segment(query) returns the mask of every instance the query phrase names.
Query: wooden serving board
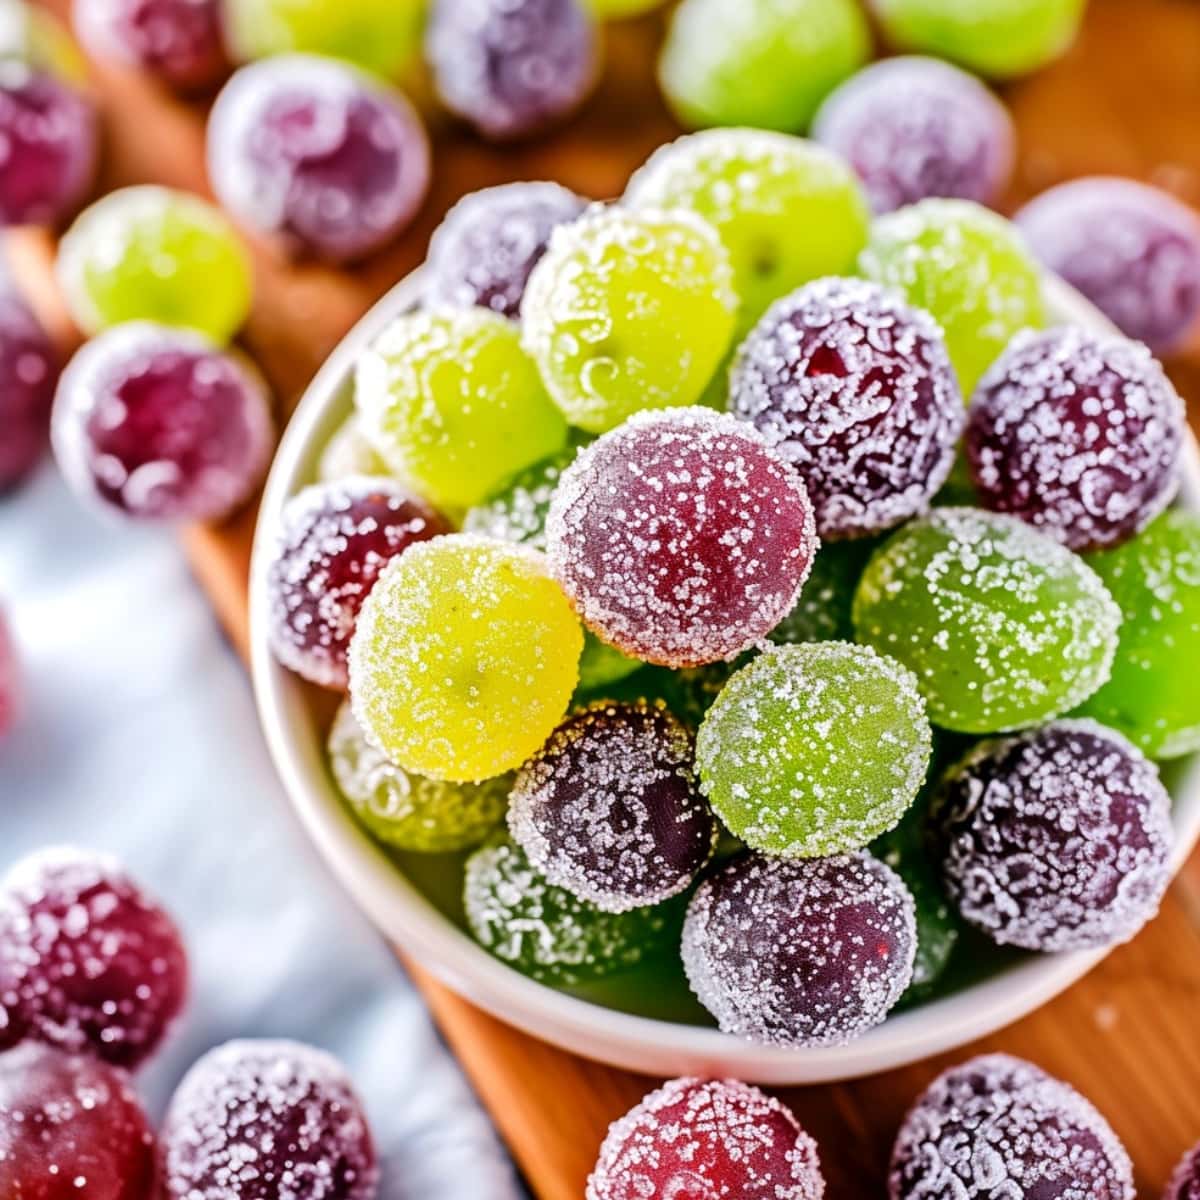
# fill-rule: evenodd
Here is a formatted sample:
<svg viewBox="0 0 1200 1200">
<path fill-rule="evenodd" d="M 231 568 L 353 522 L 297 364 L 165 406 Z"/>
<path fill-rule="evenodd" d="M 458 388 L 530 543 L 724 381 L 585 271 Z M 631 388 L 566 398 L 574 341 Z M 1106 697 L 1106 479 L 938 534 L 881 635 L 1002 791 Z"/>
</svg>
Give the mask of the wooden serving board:
<svg viewBox="0 0 1200 1200">
<path fill-rule="evenodd" d="M 1177 1157 L 1200 1137 L 1200 857 L 1194 858 L 1170 891 L 1158 921 L 1059 999 L 1003 1033 L 953 1055 L 869 1079 L 782 1093 L 820 1144 L 832 1200 L 880 1196 L 892 1137 L 906 1106 L 937 1070 L 980 1049 L 1001 1049 L 1030 1058 L 1081 1088 L 1109 1116 L 1136 1162 L 1145 1196 L 1158 1196 Z M 430 110 L 435 149 L 434 189 L 416 226 L 389 250 L 351 271 L 283 264 L 267 247 L 256 247 L 256 306 L 242 340 L 276 390 L 283 420 L 326 354 L 371 302 L 422 259 L 429 234 L 449 204 L 466 191 L 512 179 L 550 177 L 597 198 L 619 194 L 630 171 L 657 145 L 678 133 L 655 92 L 652 67 L 662 20 L 652 17 L 610 29 L 608 67 L 597 94 L 577 120 L 552 137 L 518 148 L 492 149 Z M 1200 6 L 1185 0 L 1094 0 L 1077 49 L 1050 70 L 1005 90 L 1021 134 L 1021 162 L 1010 203 L 1077 174 L 1111 173 L 1151 180 L 1200 205 Z M 639 1099 L 653 1082 L 563 1053 L 495 1022 L 411 966 L 428 1004 L 541 1200 L 578 1200 L 607 1124 Z M 107 143 L 101 188 L 154 181 L 207 193 L 203 156 L 204 104 L 177 100 L 131 74 L 97 69 L 97 92 L 105 113 Z M 247 648 L 246 581 L 254 513 L 248 510 L 219 528 L 193 529 L 183 534 L 194 569 L 237 647 Z M 64 348 L 78 340 L 53 285 L 51 237 L 24 233 L 11 237 L 14 267 Z M 1199 352 L 1169 364 L 1197 419 L 1200 415 Z M 62 12 L 67 0 L 47 0 Z"/>
</svg>

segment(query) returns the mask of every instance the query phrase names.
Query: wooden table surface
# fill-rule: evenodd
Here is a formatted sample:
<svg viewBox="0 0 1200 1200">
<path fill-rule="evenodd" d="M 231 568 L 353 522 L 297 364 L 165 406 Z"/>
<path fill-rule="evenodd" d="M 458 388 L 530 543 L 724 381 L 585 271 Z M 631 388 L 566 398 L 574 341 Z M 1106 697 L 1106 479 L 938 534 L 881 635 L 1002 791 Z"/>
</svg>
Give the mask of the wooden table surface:
<svg viewBox="0 0 1200 1200">
<path fill-rule="evenodd" d="M 1177 1157 L 1200 1137 L 1200 858 L 1194 858 L 1170 890 L 1159 919 L 1069 992 L 1008 1030 L 949 1056 L 865 1080 L 782 1092 L 821 1147 L 831 1200 L 880 1196 L 891 1140 L 907 1104 L 936 1071 L 977 1051 L 1000 1049 L 1025 1056 L 1078 1086 L 1107 1114 L 1134 1158 L 1143 1196 L 1157 1198 Z M 449 204 L 466 191 L 512 179 L 549 177 L 597 198 L 618 194 L 631 170 L 676 130 L 655 92 L 652 63 L 661 23 L 653 17 L 611 28 L 607 71 L 596 94 L 580 117 L 552 137 L 517 148 L 494 149 L 430 111 L 436 153 L 434 189 L 416 225 L 390 249 L 351 271 L 283 264 L 267 247 L 256 246 L 257 300 L 242 340 L 275 388 L 283 419 L 328 351 L 373 300 L 422 259 L 430 232 Z M 1021 159 L 1010 205 L 1062 179 L 1097 172 L 1152 180 L 1200 207 L 1200 5 L 1190 0 L 1093 0 L 1083 37 L 1064 61 L 1005 91 L 1020 130 Z M 608 1123 L 639 1099 L 654 1082 L 573 1057 L 499 1024 L 413 969 L 432 1010 L 540 1200 L 577 1200 Z M 202 156 L 204 105 L 175 99 L 131 74 L 96 69 L 97 92 L 105 114 L 107 143 L 101 188 L 151 181 L 208 192 Z M 250 509 L 220 528 L 193 529 L 184 534 L 192 563 L 236 645 L 246 646 L 246 574 L 255 514 Z M 14 264 L 42 315 L 64 347 L 76 340 L 50 278 L 52 239 L 24 232 L 10 240 Z M 1168 364 L 1197 419 L 1200 414 L 1199 352 Z M 67 0 L 48 0 L 61 11 Z"/>
</svg>

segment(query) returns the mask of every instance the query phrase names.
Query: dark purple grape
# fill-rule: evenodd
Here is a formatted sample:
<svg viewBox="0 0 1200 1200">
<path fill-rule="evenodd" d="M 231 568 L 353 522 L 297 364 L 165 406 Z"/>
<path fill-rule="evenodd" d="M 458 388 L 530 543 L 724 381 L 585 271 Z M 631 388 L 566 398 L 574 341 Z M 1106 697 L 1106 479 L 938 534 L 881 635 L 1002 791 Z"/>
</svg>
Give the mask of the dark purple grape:
<svg viewBox="0 0 1200 1200">
<path fill-rule="evenodd" d="M 474 125 L 485 136 L 499 140 L 530 135 L 575 110 L 590 91 L 598 71 L 598 42 L 595 24 L 581 0 L 435 0 L 425 44 L 437 91 L 448 108 Z"/>
<path fill-rule="evenodd" d="M 369 1200 L 377 1188 L 378 1167 L 366 1116 L 341 1065 L 329 1055 L 312 1047 L 285 1041 L 234 1041 L 212 1050 L 192 1067 L 173 1097 L 162 1133 L 165 1193 L 170 1200 Z"/>
<path fill-rule="evenodd" d="M 51 406 L 59 370 L 57 355 L 42 327 L 20 298 L 0 283 L 0 494 L 21 482 L 38 464 L 47 445 Z"/>
<path fill-rule="evenodd" d="M 1162 1200 L 1200 1200 L 1200 1143 L 1189 1151 L 1180 1162 L 1172 1177 Z"/>
</svg>

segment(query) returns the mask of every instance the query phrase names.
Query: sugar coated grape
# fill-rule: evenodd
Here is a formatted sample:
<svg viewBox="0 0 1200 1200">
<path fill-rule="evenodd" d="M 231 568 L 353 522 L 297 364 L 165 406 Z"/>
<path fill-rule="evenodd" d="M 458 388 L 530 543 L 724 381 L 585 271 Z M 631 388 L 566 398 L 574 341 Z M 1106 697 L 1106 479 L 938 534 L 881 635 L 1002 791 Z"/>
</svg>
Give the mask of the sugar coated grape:
<svg viewBox="0 0 1200 1200">
<path fill-rule="evenodd" d="M 1003 1054 L 980 1056 L 942 1073 L 919 1098 L 904 1119 L 892 1152 L 889 1180 L 889 1200 L 990 1200 L 1003 1196 L 1057 1200 L 1134 1200 L 1133 1167 L 1123 1147 L 1101 1114 L 1076 1090 L 1027 1062 Z"/>
<path fill-rule="evenodd" d="M 249 362 L 233 352 L 221 351 L 201 334 L 140 321 L 115 326 L 84 345 L 63 372 L 54 404 L 53 431 L 56 456 L 64 475 L 79 494 L 125 516 L 154 520 L 210 520 L 222 518 L 250 497 L 268 465 L 274 444 L 274 428 L 265 384 Z"/>
<path fill-rule="evenodd" d="M 704 718 L 698 735 L 696 758 L 704 792 L 727 827 L 750 846 L 769 853 L 793 857 L 815 857 L 857 849 L 897 823 L 923 784 L 933 737 L 915 678 L 908 669 L 866 647 L 843 643 L 818 643 L 774 648 L 734 674 Z"/>
<path fill-rule="evenodd" d="M 965 441 L 972 477 L 985 507 L 1017 516 L 1076 550 L 1097 549 L 1125 541 L 1143 528 L 1168 505 L 1178 489 L 1186 425 L 1185 406 L 1160 366 L 1142 344 L 1069 326 L 1017 337 L 982 380 L 971 406 Z"/>
<path fill-rule="evenodd" d="M 821 1200 L 825 1190 L 816 1144 L 782 1103 L 751 1086 L 735 1080 L 674 1079 L 648 1095 L 609 1129 L 587 1187 L 586 1200 L 644 1200 L 648 1197 L 702 1197 L 706 1200 Z"/>
<path fill-rule="evenodd" d="M 512 779 L 507 776 L 475 783 L 450 783 L 414 775 L 403 770 L 369 744 L 347 701 L 340 707 L 329 734 L 328 751 L 330 765 L 341 792 L 357 820 L 377 840 L 403 850 L 440 854 L 472 847 L 483 841 L 503 820 Z"/>
<path fill-rule="evenodd" d="M 435 503 L 454 507 L 479 503 L 519 471 L 560 450 L 566 444 L 567 426 L 539 380 L 537 368 L 521 347 L 518 326 L 495 313 L 475 308 L 416 313 L 397 318 L 359 359 L 355 383 L 355 398 L 363 429 L 379 453 L 394 470 Z"/>
<path fill-rule="evenodd" d="M 812 136 L 847 160 L 861 179 L 875 213 L 883 213 L 931 197 L 961 198 L 988 205 L 996 201 L 1008 181 L 1015 156 L 1013 123 L 1001 101 L 973 76 L 937 59 L 911 56 L 883 60 L 864 69 L 830 95 L 816 117 Z"/>
<path fill-rule="evenodd" d="M 248 258 L 231 227 L 216 208 L 189 194 L 147 184 L 113 191 L 81 213 L 60 243 L 57 264 L 60 285 L 74 321 L 89 335 L 120 322 L 142 319 L 195 328 L 220 342 L 228 340 L 243 322 L 251 304 L 251 278 Z"/>
<path fill-rule="evenodd" d="M 549 574 L 543 556 L 531 550 L 465 534 L 438 538 L 411 548 L 383 573 L 361 610 L 350 649 L 350 679 L 354 711 L 372 743 L 404 769 L 439 779 L 474 781 L 495 777 L 522 764 L 546 739 L 561 719 L 576 683 L 583 636 L 566 598 Z"/>
<path fill-rule="evenodd" d="M 480 190 L 464 197 L 451 208 L 431 239 L 425 269 L 425 295 L 427 305 L 458 307 L 477 305 L 517 319 L 528 276 L 546 250 L 552 232 L 558 225 L 571 222 L 583 212 L 587 202 L 564 187 L 552 182 L 518 182 Z"/>
<path fill-rule="evenodd" d="M 3 608 L 0 608 L 0 739 L 15 725 L 21 706 L 21 680 L 19 662 L 15 644 L 7 622 Z M 0 1020 L 0 1045 L 4 1042 L 3 1020 Z M 0 1007 L 0 1018 L 4 1013 Z"/>
<path fill-rule="evenodd" d="M 640 659 L 670 666 L 693 666 L 735 656 L 771 631 L 793 606 L 817 548 L 811 507 L 799 477 L 773 454 L 753 429 L 729 416 L 694 407 L 673 412 L 640 414 L 584 450 L 562 477 L 547 521 L 547 542 L 553 571 L 586 623 L 607 642 Z"/>
<path fill-rule="evenodd" d="M 691 988 L 724 1030 L 759 1042 L 784 1046 L 844 1045 L 882 1021 L 910 982 L 916 944 L 915 914 L 912 900 L 899 878 L 889 868 L 866 853 L 819 859 L 787 860 L 750 854 L 737 857 L 701 885 L 689 906 L 682 939 L 683 960 Z"/>
<path fill-rule="evenodd" d="M 1068 48 L 1076 36 L 1087 0 L 870 0 L 888 39 L 898 46 L 950 59 L 978 73 L 1004 78 L 1033 71 L 1055 59 Z"/>
<path fill-rule="evenodd" d="M 1196 685 L 1195 663 L 1200 662 L 1200 516 L 1180 511 L 1168 511 L 1131 542 L 1115 549 L 1090 556 L 1088 561 L 1111 592 L 1123 615 L 1111 678 L 1078 710 L 1120 730 L 1152 758 L 1172 758 L 1200 750 L 1200 690 Z"/>
<path fill-rule="evenodd" d="M 0 173 L 0 225 L 54 224 L 71 215 L 91 185 L 95 169 L 99 134 L 95 113 L 89 100 L 70 82 L 14 59 L 0 59 L 0 138 L 3 144 L 3 169 Z"/>
<path fill-rule="evenodd" d="M 557 985 L 571 985 L 594 980 L 632 968 L 666 944 L 679 929 L 668 908 L 645 908 L 619 913 L 607 912 L 546 881 L 531 865 L 524 851 L 514 842 L 503 838 L 473 853 L 466 863 L 464 897 L 466 915 L 473 936 L 490 953 L 531 978 Z"/>
<path fill-rule="evenodd" d="M 380 1175 L 366 1115 L 341 1064 L 321 1050 L 289 1041 L 231 1041 L 209 1052 L 192 1067 L 172 1098 L 162 1136 L 165 1194 L 171 1200 L 345 1200 L 373 1200 Z"/>
<path fill-rule="evenodd" d="M 310 55 L 295 54 L 272 58 L 241 68 L 220 93 L 210 115 L 207 136 L 209 175 L 215 191 L 227 211 L 247 227 L 278 238 L 288 250 L 333 261 L 356 259 L 382 246 L 411 221 L 426 194 L 431 173 L 427 137 L 416 113 L 403 96 L 349 65 Z"/>
<path fill-rule="evenodd" d="M 1047 191 L 1020 210 L 1015 219 L 1035 255 L 1106 314 L 1125 333 L 1164 353 L 1175 350 L 1195 332 L 1200 318 L 1200 221 L 1193 210 L 1159 189 L 1126 179 L 1094 177 L 1067 182 Z"/>
<path fill-rule="evenodd" d="M 347 687 L 347 650 L 360 608 L 384 568 L 413 544 L 451 531 L 444 518 L 397 482 L 380 478 L 359 476 L 307 488 L 289 501 L 281 515 L 275 555 L 268 574 L 271 646 L 281 663 L 313 682 L 332 688 Z"/>
<path fill-rule="evenodd" d="M 852 601 L 858 582 L 875 546 L 869 539 L 824 543 L 814 559 L 811 572 L 792 611 L 771 631 L 770 639 L 777 644 L 853 640 Z"/>
<path fill-rule="evenodd" d="M 934 724 L 962 732 L 985 733 L 1024 727 L 1057 716 L 1085 700 L 1109 678 L 1121 613 L 1099 577 L 1068 549 L 1014 518 L 967 508 L 944 508 L 906 526 L 879 549 L 868 565 L 855 596 L 853 618 L 859 639 L 902 661 L 916 674 Z"/>
<path fill-rule="evenodd" d="M 949 473 L 964 420 L 962 399 L 940 330 L 931 318 L 878 285 L 866 281 L 830 278 L 811 283 L 773 305 L 740 348 L 731 373 L 729 404 L 734 414 L 754 424 L 774 449 L 800 473 L 815 507 L 817 529 L 822 538 L 856 537 L 881 532 L 924 510 Z"/>
<path fill-rule="evenodd" d="M 0 1195 L 16 1200 L 152 1200 L 157 1195 L 154 1138 L 125 1073 L 91 1057 L 71 1054 L 48 1046 L 29 1043 L 0 1055 Z"/>
<path fill-rule="evenodd" d="M 660 80 L 668 102 L 681 121 L 688 126 L 740 125 L 793 132 L 804 131 L 826 94 L 864 63 L 871 48 L 866 20 L 853 0 L 740 0 L 735 5 L 723 0 L 683 0 L 673 15 L 659 65 Z"/>
<path fill-rule="evenodd" d="M 352 412 L 335 431 L 322 450 L 318 463 L 317 471 L 319 480 L 323 482 L 337 482 L 353 475 L 386 476 L 390 474 L 389 469 L 375 451 L 363 432 L 357 414 Z"/>
<path fill-rule="evenodd" d="M 878 220 L 859 262 L 864 275 L 887 287 L 897 289 L 913 305 L 929 312 L 942 328 L 964 395 L 970 395 L 979 379 L 1016 333 L 1027 327 L 1040 328 L 1046 321 L 1039 271 L 1018 232 L 1007 220 L 967 200 L 930 199 L 901 209 Z"/>
<path fill-rule="evenodd" d="M 6 1028 L 74 1052 L 86 1052 L 122 1067 L 136 1067 L 155 1051 L 184 1002 L 187 986 L 187 959 L 180 936 L 168 915 L 112 859 L 82 851 L 59 848 L 24 858 L 6 875 L 0 900 L 0 1018 L 0 1041 Z"/>
<path fill-rule="evenodd" d="M 24 480 L 38 464 L 46 447 L 52 398 L 58 377 L 58 357 L 47 335 L 28 307 L 10 288 L 0 282 L 0 495 Z"/>
<path fill-rule="evenodd" d="M 734 286 L 741 302 L 739 334 L 750 329 L 772 301 L 816 277 L 850 273 L 867 237 L 868 211 L 860 188 L 843 160 L 816 144 L 783 134 L 747 129 L 724 129 L 692 134 L 658 150 L 632 178 L 624 202 L 637 208 L 686 209 L 697 213 L 714 227 L 728 251 L 734 270 Z"/>
<path fill-rule="evenodd" d="M 1183 1157 L 1174 1172 L 1164 1196 L 1163 1200 L 1200 1200 L 1200 1145 L 1197 1145 Z"/>
<path fill-rule="evenodd" d="M 531 273 L 522 307 L 525 343 L 538 365 L 549 392 L 572 424 L 596 433 L 611 429 L 636 411 L 690 405 L 700 397 L 724 356 L 733 335 L 737 303 L 728 255 L 710 224 L 685 211 L 643 212 L 597 206 L 577 221 L 554 230 L 548 250 Z"/>
<path fill-rule="evenodd" d="M 449 109 L 473 124 L 486 137 L 501 140 L 531 135 L 575 110 L 590 91 L 598 71 L 598 46 L 594 22 L 582 0 L 433 0 L 425 50 L 438 94 Z"/>
</svg>

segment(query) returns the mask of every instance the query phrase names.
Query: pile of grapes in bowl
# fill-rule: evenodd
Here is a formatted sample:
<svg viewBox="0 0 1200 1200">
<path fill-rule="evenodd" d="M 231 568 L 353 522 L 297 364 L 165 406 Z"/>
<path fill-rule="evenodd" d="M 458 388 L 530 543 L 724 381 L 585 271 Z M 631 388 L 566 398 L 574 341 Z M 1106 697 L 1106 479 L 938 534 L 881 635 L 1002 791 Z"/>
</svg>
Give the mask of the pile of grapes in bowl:
<svg viewBox="0 0 1200 1200">
<path fill-rule="evenodd" d="M 364 317 L 315 378 L 282 443 L 264 499 L 251 574 L 255 679 L 266 735 L 295 806 L 343 884 L 390 937 L 451 986 L 506 1021 L 583 1054 L 654 1074 L 727 1073 L 773 1083 L 839 1079 L 919 1059 L 994 1030 L 1047 1000 L 1149 921 L 1200 830 L 1200 701 L 1189 673 L 1200 649 L 1200 468 L 1182 402 L 1155 358 L 1034 262 L 1015 226 L 972 201 L 926 199 L 874 218 L 853 171 L 831 150 L 791 135 L 727 128 L 688 136 L 654 154 L 615 203 L 592 203 L 552 183 L 512 184 L 466 197 L 434 235 L 426 264 Z"/>
</svg>

